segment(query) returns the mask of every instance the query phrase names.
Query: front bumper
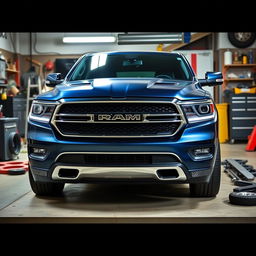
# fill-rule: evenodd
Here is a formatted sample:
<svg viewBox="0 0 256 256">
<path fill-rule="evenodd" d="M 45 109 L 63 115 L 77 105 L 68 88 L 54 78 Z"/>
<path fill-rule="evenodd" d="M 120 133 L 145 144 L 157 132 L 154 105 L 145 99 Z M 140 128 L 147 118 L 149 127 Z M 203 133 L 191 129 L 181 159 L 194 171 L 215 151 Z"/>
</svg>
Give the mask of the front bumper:
<svg viewBox="0 0 256 256">
<path fill-rule="evenodd" d="M 144 180 L 154 180 L 165 181 L 169 180 L 174 181 L 186 181 L 186 177 L 183 170 L 180 166 L 175 164 L 175 165 L 167 167 L 160 166 L 128 167 L 103 167 L 81 166 L 67 166 L 55 165 L 52 174 L 52 179 L 56 181 L 65 181 L 88 180 L 86 181 L 100 180 L 104 181 L 109 180 Z M 67 170 L 66 175 L 61 172 L 63 170 Z"/>
<path fill-rule="evenodd" d="M 218 142 L 217 133 L 217 122 L 215 121 L 201 123 L 186 127 L 178 137 L 169 139 L 167 138 L 161 138 L 121 139 L 100 139 L 68 140 L 64 140 L 57 138 L 51 126 L 47 124 L 39 124 L 29 120 L 28 129 L 28 148 L 30 169 L 36 181 L 79 183 L 78 182 L 133 182 L 176 183 L 188 183 L 207 182 L 211 175 L 215 161 L 216 151 Z M 173 154 L 178 160 L 171 163 L 166 163 L 150 165 L 129 166 L 129 162 L 126 167 L 122 166 L 103 166 L 100 162 L 98 166 L 73 165 L 64 165 L 58 162 L 58 156 L 67 153 L 101 153 L 117 154 L 121 153 L 132 154 L 141 154 L 142 152 L 148 154 Z M 200 160 L 194 159 L 191 155 L 191 150 L 200 147 L 208 147 L 212 148 L 212 158 Z M 78 169 L 77 175 L 73 177 L 60 177 L 59 172 L 62 169 Z M 176 170 L 178 174 L 171 177 L 163 178 L 158 174 L 158 170 Z M 47 154 L 43 157 L 39 157 L 30 152 L 32 147 L 44 148 Z"/>
</svg>

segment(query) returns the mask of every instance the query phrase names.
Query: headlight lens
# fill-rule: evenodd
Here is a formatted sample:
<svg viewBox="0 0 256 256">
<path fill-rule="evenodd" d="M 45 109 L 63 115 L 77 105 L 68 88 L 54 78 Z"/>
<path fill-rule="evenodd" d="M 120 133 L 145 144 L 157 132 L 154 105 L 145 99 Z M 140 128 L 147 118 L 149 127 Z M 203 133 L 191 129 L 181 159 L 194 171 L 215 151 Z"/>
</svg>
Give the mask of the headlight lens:
<svg viewBox="0 0 256 256">
<path fill-rule="evenodd" d="M 45 123 L 47 123 L 49 122 L 54 110 L 57 103 L 51 103 L 34 101 L 32 104 L 29 116 L 29 119 Z"/>
<path fill-rule="evenodd" d="M 32 111 L 33 114 L 38 115 L 42 114 L 44 110 L 44 106 L 43 108 L 42 104 L 35 104 L 37 103 L 33 104 Z"/>
<path fill-rule="evenodd" d="M 214 119 L 216 116 L 216 111 L 213 103 L 212 100 L 205 100 L 207 101 L 196 102 L 198 101 L 189 102 L 185 102 L 179 103 L 182 107 L 182 108 L 186 115 L 189 122 L 189 123 L 200 122 Z"/>
</svg>

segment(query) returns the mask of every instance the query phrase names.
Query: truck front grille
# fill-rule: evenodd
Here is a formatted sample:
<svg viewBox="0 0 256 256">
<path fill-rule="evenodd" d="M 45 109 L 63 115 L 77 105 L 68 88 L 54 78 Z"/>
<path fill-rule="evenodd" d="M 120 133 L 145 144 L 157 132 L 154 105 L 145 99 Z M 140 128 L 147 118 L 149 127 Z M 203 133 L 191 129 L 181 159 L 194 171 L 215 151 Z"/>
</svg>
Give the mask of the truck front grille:
<svg viewBox="0 0 256 256">
<path fill-rule="evenodd" d="M 140 153 L 133 152 L 129 153 L 99 153 L 95 154 L 91 153 L 84 153 L 86 154 L 78 153 L 64 153 L 58 157 L 57 161 L 59 165 L 65 165 L 96 166 L 136 166 L 153 165 L 151 164 L 160 165 L 166 165 L 175 162 L 179 162 L 179 159 L 175 156 L 171 154 L 165 154 L 157 153 L 159 154 L 149 153 Z"/>
<path fill-rule="evenodd" d="M 61 135 L 69 137 L 153 137 L 174 136 L 181 127 L 185 121 L 181 111 L 174 103 L 168 102 L 131 102 L 127 101 L 121 102 L 103 102 L 89 101 L 87 102 L 66 102 L 59 105 L 55 111 L 51 122 L 56 129 Z"/>
<path fill-rule="evenodd" d="M 167 114 L 175 113 L 179 114 L 176 108 L 173 104 L 167 103 L 169 104 L 163 103 L 109 103 L 105 102 L 107 103 L 85 103 L 67 104 L 63 104 L 61 107 L 59 112 L 65 114 L 75 114 L 98 113 L 141 113 L 148 114 L 152 113 L 159 114 L 163 113 L 162 114 L 166 113 Z"/>
</svg>

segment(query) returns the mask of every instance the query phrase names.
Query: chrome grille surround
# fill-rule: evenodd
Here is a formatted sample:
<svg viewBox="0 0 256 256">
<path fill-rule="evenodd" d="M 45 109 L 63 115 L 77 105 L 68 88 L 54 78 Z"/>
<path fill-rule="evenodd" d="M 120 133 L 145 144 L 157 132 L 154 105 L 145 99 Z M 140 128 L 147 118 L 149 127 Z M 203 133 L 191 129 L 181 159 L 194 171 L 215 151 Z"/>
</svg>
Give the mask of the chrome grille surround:
<svg viewBox="0 0 256 256">
<path fill-rule="evenodd" d="M 177 100 L 173 99 L 175 100 L 169 101 L 132 101 L 128 100 L 122 101 L 115 100 L 111 101 L 95 101 L 91 100 L 85 101 L 68 101 L 60 100 L 60 104 L 56 107 L 51 120 L 51 124 L 55 127 L 59 134 L 65 137 L 91 137 L 120 138 L 129 138 L 152 137 L 169 137 L 173 136 L 183 127 L 186 122 L 186 120 L 180 107 L 177 103 L 176 105 Z M 125 104 L 133 103 L 146 104 L 171 104 L 174 109 L 175 109 L 176 113 L 172 113 L 168 114 L 164 113 L 162 114 L 142 113 L 142 121 L 137 121 L 133 120 L 127 121 L 95 121 L 94 118 L 95 113 L 73 114 L 75 113 L 60 113 L 61 107 L 66 104 L 84 104 L 98 104 L 96 103 L 112 104 L 118 103 Z M 67 123 L 72 124 L 76 123 L 85 124 L 99 124 L 99 126 L 102 124 L 118 124 L 122 123 L 131 124 L 155 124 L 159 123 L 172 125 L 179 124 L 173 133 L 164 134 L 140 135 L 103 135 L 73 134 L 69 134 L 62 132 L 60 128 L 58 127 L 58 123 Z M 137 112 L 132 113 L 136 114 Z"/>
</svg>

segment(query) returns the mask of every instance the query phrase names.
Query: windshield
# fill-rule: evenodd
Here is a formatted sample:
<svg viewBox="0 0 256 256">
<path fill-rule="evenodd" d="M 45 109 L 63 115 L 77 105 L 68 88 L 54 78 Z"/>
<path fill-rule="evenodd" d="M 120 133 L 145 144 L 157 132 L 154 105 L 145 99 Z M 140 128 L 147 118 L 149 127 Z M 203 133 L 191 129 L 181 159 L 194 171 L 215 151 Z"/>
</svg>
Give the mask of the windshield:
<svg viewBox="0 0 256 256">
<path fill-rule="evenodd" d="M 192 80 L 192 75 L 187 65 L 181 56 L 177 54 L 142 53 L 99 53 L 94 55 L 84 56 L 69 76 L 68 80 L 72 81 L 79 80 L 83 80 L 99 78 L 159 78 L 175 80 Z"/>
</svg>

